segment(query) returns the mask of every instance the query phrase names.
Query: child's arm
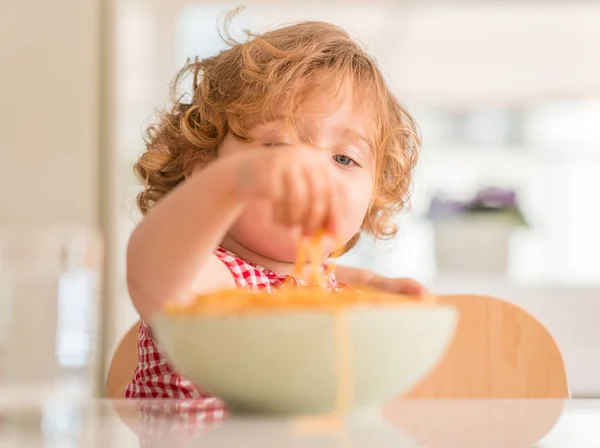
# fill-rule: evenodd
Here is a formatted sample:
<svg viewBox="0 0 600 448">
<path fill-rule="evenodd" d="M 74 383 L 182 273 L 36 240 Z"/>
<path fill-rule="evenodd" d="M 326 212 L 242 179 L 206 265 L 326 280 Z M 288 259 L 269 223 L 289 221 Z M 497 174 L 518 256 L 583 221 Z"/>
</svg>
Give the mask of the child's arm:
<svg viewBox="0 0 600 448">
<path fill-rule="evenodd" d="M 416 295 L 423 295 L 427 294 L 427 289 L 417 281 L 406 278 L 390 278 L 381 276 L 369 270 L 347 266 L 337 265 L 335 271 L 336 276 L 339 281 L 358 288 L 363 287 L 369 287 L 399 294 Z"/>
<path fill-rule="evenodd" d="M 229 270 L 212 254 L 251 198 L 269 201 L 278 213 L 274 213 L 277 223 L 289 227 L 298 226 L 307 236 L 323 228 L 335 234 L 339 217 L 343 213 L 347 199 L 329 159 L 319 151 L 299 146 L 274 151 L 269 149 L 250 149 L 216 160 L 171 192 L 157 204 L 132 233 L 127 252 L 127 281 L 133 303 L 141 317 L 146 320 L 153 314 L 161 310 L 167 301 L 184 300 L 196 293 L 236 286 Z"/>
<path fill-rule="evenodd" d="M 134 305 L 143 319 L 160 310 L 166 301 L 184 299 L 197 292 L 235 285 L 234 281 L 224 264 L 213 255 L 213 251 L 220 243 L 225 233 L 243 209 L 243 201 L 236 196 L 233 174 L 235 159 L 214 162 L 171 192 L 145 217 L 132 234 L 127 251 L 127 279 L 129 291 Z M 193 284 L 199 279 L 198 285 Z"/>
</svg>

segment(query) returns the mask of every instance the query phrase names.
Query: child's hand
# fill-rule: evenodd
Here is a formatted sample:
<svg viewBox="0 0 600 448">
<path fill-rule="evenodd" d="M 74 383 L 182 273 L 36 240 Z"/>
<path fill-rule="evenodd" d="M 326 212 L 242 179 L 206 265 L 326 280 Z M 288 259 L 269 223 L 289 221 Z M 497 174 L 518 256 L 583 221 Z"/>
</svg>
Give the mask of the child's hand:
<svg viewBox="0 0 600 448">
<path fill-rule="evenodd" d="M 388 292 L 399 294 L 415 296 L 423 296 L 428 294 L 428 292 L 424 285 L 421 284 L 415 280 L 407 278 L 392 278 L 376 275 L 369 281 L 369 286 Z"/>
<path fill-rule="evenodd" d="M 392 293 L 406 295 L 423 296 L 429 294 L 426 288 L 421 284 L 414 280 L 406 278 L 391 278 L 381 276 L 369 270 L 353 267 L 338 265 L 335 270 L 338 280 L 351 286 L 359 288 L 364 286 Z"/>
<path fill-rule="evenodd" d="M 337 234 L 339 222 L 344 212 L 346 201 L 346 192 L 331 160 L 330 151 L 313 149 L 306 146 L 287 145 L 286 147 L 270 150 L 256 150 L 243 156 L 246 160 L 241 161 L 237 175 L 237 190 L 242 195 L 247 195 L 252 198 L 269 200 L 273 207 L 275 221 L 279 224 L 291 227 L 298 226 L 304 234 L 310 236 L 322 229 L 333 235 Z"/>
</svg>

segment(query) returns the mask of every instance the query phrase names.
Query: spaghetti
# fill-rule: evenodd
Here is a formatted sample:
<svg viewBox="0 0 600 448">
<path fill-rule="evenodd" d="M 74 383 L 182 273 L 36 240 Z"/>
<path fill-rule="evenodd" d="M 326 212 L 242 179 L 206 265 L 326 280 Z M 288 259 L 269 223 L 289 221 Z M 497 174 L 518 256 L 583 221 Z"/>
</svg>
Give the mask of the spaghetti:
<svg viewBox="0 0 600 448">
<path fill-rule="evenodd" d="M 269 294 L 238 289 L 225 289 L 195 297 L 192 301 L 184 303 L 178 302 L 168 304 L 165 310 L 167 314 L 176 315 L 220 316 L 273 311 L 278 312 L 308 310 L 334 312 L 345 308 L 366 305 L 395 305 L 428 301 L 431 298 L 426 298 L 388 293 L 373 289 L 343 289 L 331 292 L 327 288 L 327 280 L 321 264 L 322 250 L 322 235 L 320 234 L 299 245 L 297 259 L 292 275 L 297 278 L 303 277 L 307 259 L 310 271 L 310 286 L 297 286 L 295 282 L 285 282 L 282 287 Z M 324 270 L 334 270 L 331 262 Z"/>
</svg>

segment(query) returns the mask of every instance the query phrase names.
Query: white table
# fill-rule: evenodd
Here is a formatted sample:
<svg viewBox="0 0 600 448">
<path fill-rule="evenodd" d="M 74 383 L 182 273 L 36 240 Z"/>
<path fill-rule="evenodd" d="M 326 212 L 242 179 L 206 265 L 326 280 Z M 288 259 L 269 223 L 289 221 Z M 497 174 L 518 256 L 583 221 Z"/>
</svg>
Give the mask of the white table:
<svg viewBox="0 0 600 448">
<path fill-rule="evenodd" d="M 294 422 L 288 419 L 231 418 L 215 426 L 188 424 L 189 416 L 178 412 L 160 413 L 151 417 L 149 412 L 140 413 L 133 402 L 66 398 L 57 396 L 17 400 L 0 398 L 0 447 L 43 447 L 47 448 L 143 446 L 177 448 L 182 447 L 231 447 L 244 446 L 297 448 L 295 447 L 340 447 L 415 448 L 419 446 L 470 448 L 519 448 L 529 437 L 544 436 L 537 446 L 541 448 L 575 448 L 600 447 L 600 400 L 546 401 L 412 401 L 398 402 L 384 412 L 372 409 L 350 416 L 339 429 L 332 432 L 313 435 L 301 435 L 295 430 Z M 150 403 L 171 408 L 182 404 L 181 402 Z M 419 445 L 414 439 L 415 434 L 421 440 L 429 439 L 429 445 Z"/>
</svg>

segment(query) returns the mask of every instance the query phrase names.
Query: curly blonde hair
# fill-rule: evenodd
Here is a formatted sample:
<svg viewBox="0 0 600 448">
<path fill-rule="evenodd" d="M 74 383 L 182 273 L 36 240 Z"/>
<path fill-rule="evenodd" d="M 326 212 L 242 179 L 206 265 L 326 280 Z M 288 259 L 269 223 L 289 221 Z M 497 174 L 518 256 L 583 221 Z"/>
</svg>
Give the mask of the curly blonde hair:
<svg viewBox="0 0 600 448">
<path fill-rule="evenodd" d="M 397 232 L 392 220 L 394 214 L 408 205 L 410 184 L 420 147 L 420 143 L 414 120 L 393 96 L 376 64 L 362 48 L 340 27 L 321 22 L 303 22 L 255 35 L 249 33 L 250 39 L 244 43 L 229 41 L 231 47 L 211 58 L 189 60 L 173 82 L 172 107 L 161 112 L 159 121 L 148 129 L 145 150 L 135 165 L 135 173 L 145 187 L 136 200 L 141 213 L 145 214 L 160 200 L 185 179 L 185 174 L 199 164 L 209 164 L 216 156 L 217 148 L 228 133 L 243 141 L 252 141 L 249 131 L 256 125 L 276 114 L 292 118 L 309 94 L 327 89 L 341 91 L 343 85 L 349 85 L 371 125 L 377 172 L 372 200 L 362 226 L 362 231 L 381 239 L 389 238 Z M 190 74 L 192 78 L 191 96 L 179 95 L 178 91 L 182 83 Z M 355 244 L 357 236 L 347 245 L 346 250 Z"/>
</svg>

